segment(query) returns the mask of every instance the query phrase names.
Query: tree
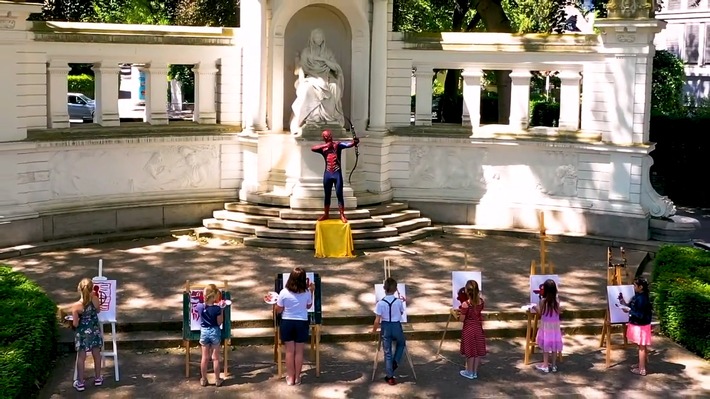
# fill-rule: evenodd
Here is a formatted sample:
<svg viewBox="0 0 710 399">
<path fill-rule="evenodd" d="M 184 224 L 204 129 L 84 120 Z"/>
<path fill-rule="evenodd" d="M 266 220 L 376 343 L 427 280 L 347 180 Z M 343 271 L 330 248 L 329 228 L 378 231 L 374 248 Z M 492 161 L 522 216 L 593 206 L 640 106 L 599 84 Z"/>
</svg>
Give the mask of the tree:
<svg viewBox="0 0 710 399">
<path fill-rule="evenodd" d="M 672 53 L 665 50 L 657 50 L 654 56 L 653 63 L 651 101 L 651 109 L 652 115 L 657 115 L 674 116 L 683 112 L 683 92 L 686 81 L 684 66 L 682 60 Z"/>
</svg>

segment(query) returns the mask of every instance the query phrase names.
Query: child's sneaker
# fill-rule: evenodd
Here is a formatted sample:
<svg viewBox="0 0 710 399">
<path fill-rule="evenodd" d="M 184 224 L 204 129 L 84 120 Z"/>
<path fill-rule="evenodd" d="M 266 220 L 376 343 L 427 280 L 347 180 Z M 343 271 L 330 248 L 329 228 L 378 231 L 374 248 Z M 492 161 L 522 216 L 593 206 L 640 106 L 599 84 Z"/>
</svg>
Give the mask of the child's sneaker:
<svg viewBox="0 0 710 399">
<path fill-rule="evenodd" d="M 554 373 L 558 372 L 558 369 L 556 365 L 554 365 L 551 367 L 551 371 Z"/>
<path fill-rule="evenodd" d="M 79 381 L 80 380 L 76 380 L 73 382 L 73 386 L 77 391 L 81 392 L 85 390 L 85 387 L 84 383 Z"/>
<path fill-rule="evenodd" d="M 394 377 L 385 377 L 385 381 L 390 385 L 396 385 L 396 381 Z"/>
<path fill-rule="evenodd" d="M 475 372 L 471 372 L 472 379 L 477 379 L 477 373 Z"/>
<path fill-rule="evenodd" d="M 540 365 L 542 364 L 538 364 L 534 367 L 538 370 L 543 372 L 544 373 L 548 373 L 550 372 L 550 368 L 548 366 Z"/>
<path fill-rule="evenodd" d="M 472 379 L 476 378 L 475 376 L 474 378 L 474 373 L 470 372 L 466 370 L 460 370 L 460 375 L 465 378 Z"/>
<path fill-rule="evenodd" d="M 102 386 L 104 379 L 103 381 L 103 377 L 99 377 L 94 379 L 94 385 L 97 386 Z"/>
</svg>

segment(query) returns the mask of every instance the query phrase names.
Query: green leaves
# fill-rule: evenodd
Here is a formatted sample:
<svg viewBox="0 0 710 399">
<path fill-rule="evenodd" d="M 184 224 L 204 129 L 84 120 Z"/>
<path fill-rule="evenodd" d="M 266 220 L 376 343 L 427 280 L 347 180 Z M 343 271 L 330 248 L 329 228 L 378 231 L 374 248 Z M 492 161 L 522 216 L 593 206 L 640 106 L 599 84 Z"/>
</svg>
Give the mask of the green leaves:
<svg viewBox="0 0 710 399">
<path fill-rule="evenodd" d="M 673 116 L 682 114 L 686 111 L 683 102 L 683 90 L 686 79 L 682 60 L 672 53 L 665 50 L 657 50 L 653 59 L 652 86 L 652 94 L 651 103 L 652 115 L 658 115 Z"/>
</svg>

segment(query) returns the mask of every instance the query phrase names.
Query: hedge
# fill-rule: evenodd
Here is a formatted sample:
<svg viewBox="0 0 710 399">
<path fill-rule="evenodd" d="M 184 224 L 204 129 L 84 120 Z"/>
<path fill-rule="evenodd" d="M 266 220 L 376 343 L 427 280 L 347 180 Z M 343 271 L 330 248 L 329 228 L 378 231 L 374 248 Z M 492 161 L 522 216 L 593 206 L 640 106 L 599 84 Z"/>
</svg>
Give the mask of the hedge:
<svg viewBox="0 0 710 399">
<path fill-rule="evenodd" d="M 13 271 L 8 266 L 0 265 L 0 386 L 2 390 L 0 397 L 6 398 L 35 397 L 51 372 L 56 359 L 58 334 L 57 307 L 41 288 L 21 274 Z"/>
<path fill-rule="evenodd" d="M 531 101 L 531 107 L 530 126 L 533 127 L 538 126 L 555 127 L 559 126 L 560 110 L 560 104 L 556 102 L 542 101 Z"/>
<path fill-rule="evenodd" d="M 653 274 L 652 292 L 654 308 L 660 321 L 661 331 L 676 342 L 707 360 L 710 360 L 710 296 L 710 252 L 697 248 L 677 246 L 663 246 L 657 254 Z"/>
<path fill-rule="evenodd" d="M 81 93 L 91 98 L 94 98 L 95 87 L 94 86 L 94 77 L 86 74 L 80 75 L 68 75 L 68 92 L 73 93 Z"/>
</svg>

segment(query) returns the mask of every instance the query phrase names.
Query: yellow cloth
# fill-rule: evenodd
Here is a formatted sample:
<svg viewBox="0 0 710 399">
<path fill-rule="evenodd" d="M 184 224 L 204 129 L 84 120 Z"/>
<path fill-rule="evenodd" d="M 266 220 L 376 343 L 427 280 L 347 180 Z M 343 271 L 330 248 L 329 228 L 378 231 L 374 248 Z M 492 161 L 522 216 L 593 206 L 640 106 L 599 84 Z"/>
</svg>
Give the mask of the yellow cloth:
<svg viewBox="0 0 710 399">
<path fill-rule="evenodd" d="M 324 257 L 354 257 L 353 253 L 354 247 L 352 236 L 351 228 L 349 223 L 343 223 L 338 219 L 331 219 L 323 221 L 316 222 L 315 243 L 315 257 L 323 258 Z"/>
</svg>

